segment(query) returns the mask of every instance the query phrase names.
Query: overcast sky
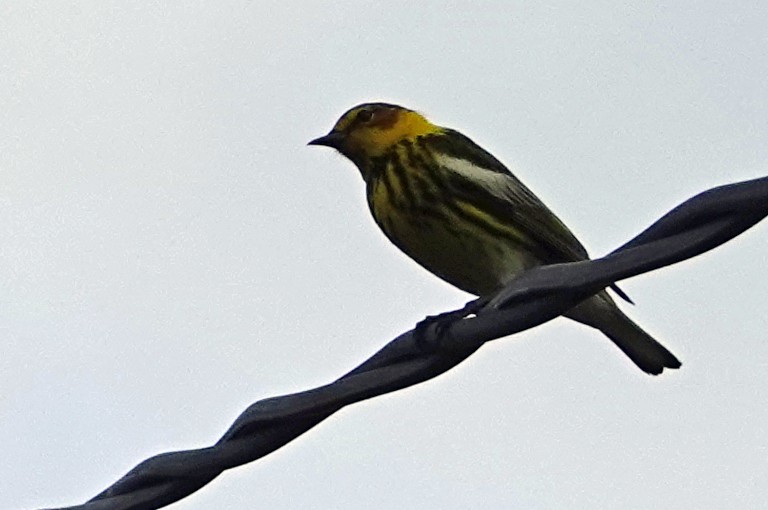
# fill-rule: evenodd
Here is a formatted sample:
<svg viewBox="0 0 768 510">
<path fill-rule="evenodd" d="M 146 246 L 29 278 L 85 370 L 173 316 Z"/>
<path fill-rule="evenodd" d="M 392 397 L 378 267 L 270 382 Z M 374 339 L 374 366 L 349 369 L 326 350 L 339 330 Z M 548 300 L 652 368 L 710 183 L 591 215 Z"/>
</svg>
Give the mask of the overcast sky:
<svg viewBox="0 0 768 510">
<path fill-rule="evenodd" d="M 391 246 L 369 217 L 361 178 L 352 164 L 327 149 L 304 145 L 329 130 L 340 114 L 360 101 L 379 100 L 404 104 L 468 135 L 506 163 L 568 224 L 596 257 L 622 244 L 675 205 L 706 188 L 768 174 L 768 6 L 765 2 L 344 2 L 46 2 L 0 2 L 0 441 L 0 508 L 13 510 L 79 504 L 95 495 L 145 458 L 165 451 L 210 446 L 251 401 L 322 385 L 344 373 L 422 317 L 459 306 L 470 297 L 431 276 Z M 763 507 L 768 496 L 768 229 L 765 222 L 712 253 L 623 283 L 637 304 L 627 312 L 681 358 L 684 367 L 655 378 L 642 373 L 599 333 L 563 319 L 493 343 L 442 378 L 348 408 L 274 454 L 230 472 L 173 507 L 188 510 L 219 508 L 321 509 L 336 508 L 707 509 Z"/>
</svg>

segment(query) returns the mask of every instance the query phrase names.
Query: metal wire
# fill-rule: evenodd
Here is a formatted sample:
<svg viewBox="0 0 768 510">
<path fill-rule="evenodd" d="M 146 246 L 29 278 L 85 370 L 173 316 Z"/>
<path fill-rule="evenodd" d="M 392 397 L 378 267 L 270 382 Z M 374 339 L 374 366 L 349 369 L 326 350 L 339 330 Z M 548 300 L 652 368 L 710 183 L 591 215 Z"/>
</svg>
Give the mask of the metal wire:
<svg viewBox="0 0 768 510">
<path fill-rule="evenodd" d="M 650 271 L 699 255 L 741 234 L 768 215 L 768 176 L 758 179 L 714 188 L 698 195 L 672 210 L 639 235 L 609 255 L 596 260 L 539 267 L 524 273 L 474 313 L 474 317 L 455 321 L 437 334 L 431 325 L 416 339 L 413 330 L 400 335 L 358 367 L 330 384 L 302 392 L 258 401 L 245 410 L 213 446 L 201 449 L 163 453 L 143 461 L 109 487 L 84 504 L 66 508 L 70 510 L 139 510 L 160 508 L 190 495 L 228 469 L 254 461 L 276 450 L 347 405 L 413 385 L 437 376 L 457 365 L 489 341 L 533 327 L 556 317 L 576 304 L 616 281 Z"/>
</svg>

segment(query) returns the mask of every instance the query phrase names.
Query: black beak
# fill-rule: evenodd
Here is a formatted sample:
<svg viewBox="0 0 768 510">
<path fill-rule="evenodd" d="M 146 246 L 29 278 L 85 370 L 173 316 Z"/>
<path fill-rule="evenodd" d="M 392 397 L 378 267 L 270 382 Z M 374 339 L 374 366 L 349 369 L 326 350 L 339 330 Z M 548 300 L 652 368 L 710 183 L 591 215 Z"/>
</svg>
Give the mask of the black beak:
<svg viewBox="0 0 768 510">
<path fill-rule="evenodd" d="M 308 142 L 308 145 L 317 145 L 330 147 L 339 150 L 344 140 L 344 135 L 340 132 L 332 131 L 326 135 L 320 137 Z"/>
</svg>

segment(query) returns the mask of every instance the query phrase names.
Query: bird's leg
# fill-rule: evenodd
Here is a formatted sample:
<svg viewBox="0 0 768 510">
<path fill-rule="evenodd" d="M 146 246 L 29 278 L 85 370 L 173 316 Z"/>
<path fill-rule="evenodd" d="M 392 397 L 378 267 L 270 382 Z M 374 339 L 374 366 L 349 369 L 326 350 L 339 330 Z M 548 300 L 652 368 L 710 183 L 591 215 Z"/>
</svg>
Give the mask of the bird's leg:
<svg viewBox="0 0 768 510">
<path fill-rule="evenodd" d="M 490 300 L 490 297 L 480 297 L 466 303 L 463 307 L 459 309 L 425 317 L 424 319 L 417 323 L 414 329 L 414 339 L 417 346 L 420 350 L 427 352 L 433 352 L 437 349 L 439 342 L 446 330 L 446 328 L 456 321 L 464 319 L 479 312 Z"/>
</svg>

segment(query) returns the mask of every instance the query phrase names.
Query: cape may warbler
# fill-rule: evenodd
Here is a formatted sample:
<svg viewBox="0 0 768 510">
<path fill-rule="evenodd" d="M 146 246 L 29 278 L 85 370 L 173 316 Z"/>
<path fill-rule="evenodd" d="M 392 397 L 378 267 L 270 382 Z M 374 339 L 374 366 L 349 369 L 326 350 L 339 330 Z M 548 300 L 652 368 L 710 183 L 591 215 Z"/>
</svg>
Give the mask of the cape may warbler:
<svg viewBox="0 0 768 510">
<path fill-rule="evenodd" d="M 342 115 L 329 134 L 313 140 L 310 144 L 332 147 L 348 158 L 358 167 L 366 184 L 367 201 L 375 221 L 392 242 L 422 266 L 444 280 L 470 293 L 481 296 L 493 293 L 524 270 L 539 265 L 583 260 L 589 258 L 586 250 L 568 228 L 520 181 L 496 158 L 459 132 L 433 124 L 417 112 L 393 104 L 371 103 L 354 107 Z M 666 368 L 678 368 L 681 364 L 676 357 L 622 313 L 605 290 L 567 312 L 564 316 L 601 330 L 639 367 L 649 374 L 659 374 Z"/>
</svg>

